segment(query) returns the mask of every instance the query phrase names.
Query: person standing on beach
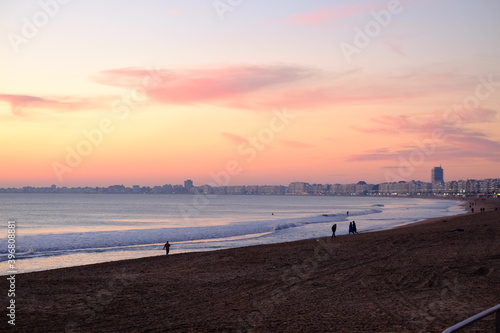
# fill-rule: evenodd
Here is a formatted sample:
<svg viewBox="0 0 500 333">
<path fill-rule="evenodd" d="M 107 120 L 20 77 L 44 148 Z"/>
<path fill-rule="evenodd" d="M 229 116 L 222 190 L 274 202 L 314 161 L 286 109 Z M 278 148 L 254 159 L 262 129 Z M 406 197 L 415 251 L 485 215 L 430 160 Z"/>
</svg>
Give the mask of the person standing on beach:
<svg viewBox="0 0 500 333">
<path fill-rule="evenodd" d="M 164 248 L 166 251 L 166 255 L 170 254 L 169 253 L 169 251 L 170 245 L 168 241 L 164 244 L 163 250 Z"/>
<path fill-rule="evenodd" d="M 353 234 L 357 234 L 358 233 L 357 231 L 357 227 L 354 220 L 353 222 L 352 220 L 352 230 Z"/>
<path fill-rule="evenodd" d="M 332 229 L 331 227 L 332 231 L 332 235 L 331 238 L 332 238 L 336 237 L 335 232 L 336 234 L 337 224 L 333 224 Z"/>
<path fill-rule="evenodd" d="M 349 234 L 353 233 L 353 226 L 351 221 L 349 224 Z"/>
</svg>

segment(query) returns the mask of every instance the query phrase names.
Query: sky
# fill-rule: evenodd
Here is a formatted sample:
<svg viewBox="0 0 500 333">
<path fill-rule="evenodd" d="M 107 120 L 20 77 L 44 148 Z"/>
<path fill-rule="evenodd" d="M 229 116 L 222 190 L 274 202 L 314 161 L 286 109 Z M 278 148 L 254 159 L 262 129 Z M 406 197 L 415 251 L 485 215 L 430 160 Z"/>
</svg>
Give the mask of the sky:
<svg viewBox="0 0 500 333">
<path fill-rule="evenodd" d="M 432 167 L 443 166 L 445 180 L 500 178 L 500 38 L 500 2 L 496 0 L 392 0 L 388 1 L 300 0 L 109 0 L 105 1 L 59 0 L 20 1 L 0 0 L 0 187 L 43 186 L 85 186 L 181 184 L 185 179 L 192 179 L 195 185 L 284 185 L 296 181 L 322 184 L 430 180 Z"/>
</svg>

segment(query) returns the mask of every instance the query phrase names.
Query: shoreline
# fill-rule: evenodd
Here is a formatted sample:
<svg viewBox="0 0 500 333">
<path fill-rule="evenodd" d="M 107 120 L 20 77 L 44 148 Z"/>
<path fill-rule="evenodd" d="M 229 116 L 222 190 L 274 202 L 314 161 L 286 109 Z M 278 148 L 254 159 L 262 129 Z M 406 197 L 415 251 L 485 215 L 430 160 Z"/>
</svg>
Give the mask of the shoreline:
<svg viewBox="0 0 500 333">
<path fill-rule="evenodd" d="M 499 302 L 500 286 L 500 211 L 493 210 L 425 220 L 399 228 L 339 236 L 333 239 L 326 237 L 289 242 L 210 251 L 148 257 L 19 274 L 16 295 L 19 305 L 16 326 L 22 332 L 41 332 L 48 329 L 70 332 L 170 331 L 177 332 L 236 331 L 247 332 L 324 331 L 349 332 L 441 332 L 448 327 Z M 494 327 L 491 320 L 487 319 L 479 325 Z"/>
<path fill-rule="evenodd" d="M 50 261 L 50 257 L 40 257 L 26 258 L 27 262 L 33 259 L 36 267 L 30 270 L 24 270 L 17 274 L 23 274 L 33 272 L 38 272 L 56 269 L 90 265 L 94 264 L 134 259 L 140 259 L 158 255 L 155 253 L 160 253 L 163 251 L 154 251 L 150 250 L 143 254 L 139 253 L 135 255 L 131 251 L 129 255 L 126 254 L 121 257 L 118 251 L 114 256 L 111 252 L 111 256 L 107 259 L 97 253 L 95 258 L 81 260 L 77 257 L 72 258 L 71 255 L 54 256 L 56 265 L 48 263 L 48 267 L 39 268 L 40 262 L 37 260 L 45 260 Z M 385 230 L 390 230 L 396 228 L 403 228 L 418 223 L 424 223 L 429 220 L 442 218 L 438 216 L 435 218 L 426 218 L 394 226 L 384 226 L 372 228 L 369 227 L 360 231 L 364 233 L 371 232 L 377 232 Z M 206 249 L 198 249 L 190 251 L 184 251 L 182 250 L 176 253 L 174 248 L 174 254 L 196 252 L 194 253 L 217 251 L 225 248 L 211 249 L 209 245 Z M 310 239 L 314 239 L 322 236 L 314 236 L 314 237 L 291 240 L 282 240 L 276 243 L 284 242 L 297 241 Z M 460 200 L 454 199 L 451 201 L 456 201 L 456 207 L 463 206 L 467 203 Z M 228 249 L 251 246 L 256 244 L 247 245 L 243 244 L 238 246 L 229 246 Z M 67 265 L 72 260 L 78 260 L 72 265 Z M 442 217 L 444 218 L 448 216 L 462 215 L 460 214 L 453 215 L 446 215 Z M 327 235 L 330 229 L 329 228 L 324 230 Z M 340 222 L 341 224 L 349 222 L 348 220 Z M 1 276 L 7 276 L 7 273 L 1 273 Z M 433 198 L 421 198 L 424 199 L 435 199 Z M 274 244 L 272 243 L 263 243 L 266 244 Z M 339 223 L 339 222 L 331 222 L 334 223 Z"/>
<path fill-rule="evenodd" d="M 143 254 L 139 253 L 136 255 L 131 254 L 129 255 L 122 255 L 122 259 L 118 255 L 112 256 L 108 259 L 102 259 L 102 255 L 85 262 L 80 261 L 70 266 L 66 264 L 72 260 L 79 260 L 79 258 L 71 258 L 71 256 L 63 255 L 54 257 L 56 261 L 59 261 L 60 266 L 52 264 L 52 267 L 45 268 L 34 268 L 31 270 L 25 270 L 17 274 L 22 274 L 34 272 L 39 272 L 56 269 L 90 265 L 109 262 L 138 259 L 139 260 L 148 257 L 155 256 L 163 251 L 157 251 L 154 253 L 150 253 L 154 251 L 147 251 L 148 253 Z M 429 220 L 442 218 L 443 217 L 437 217 L 435 218 L 426 218 L 394 226 L 376 226 L 372 228 L 369 227 L 361 230 L 362 233 L 373 232 L 377 232 L 381 231 L 407 227 L 417 223 L 424 223 Z M 229 249 L 259 245 L 257 244 L 250 245 L 231 246 L 226 248 L 224 247 L 217 249 L 211 249 L 209 245 L 206 249 L 198 249 L 190 251 L 181 251 L 176 253 L 175 249 L 173 255 L 183 253 L 196 253 L 217 251 L 223 249 Z M 282 240 L 276 243 L 314 239 L 321 236 L 313 236 L 315 237 L 290 240 Z M 36 263 L 36 259 L 46 260 L 50 260 L 51 257 L 42 257 L 38 258 L 34 257 L 32 258 L 26 258 L 27 261 L 34 259 Z M 451 199 L 457 203 L 455 207 L 464 206 L 466 203 L 456 199 Z M 347 219 L 346 221 L 334 222 L 330 223 L 345 223 L 349 222 Z M 327 235 L 329 232 L 329 228 L 324 230 Z M 0 276 L 5 276 L 9 274 L 4 273 Z M 420 198 L 423 199 L 436 199 L 434 198 Z M 273 243 L 265 243 L 261 245 L 270 244 L 275 244 Z M 450 216 L 460 215 L 462 214 L 455 214 Z M 452 198 L 447 198 L 444 200 L 449 200 Z M 445 215 L 444 218 L 449 216 Z M 63 259 L 67 257 L 69 259 Z M 60 260 L 62 257 L 63 261 Z"/>
<path fill-rule="evenodd" d="M 457 217 L 470 215 L 480 213 L 479 209 L 483 208 L 487 211 L 493 211 L 500 210 L 500 198 L 486 198 L 483 200 L 475 197 L 473 201 L 471 197 L 471 200 L 464 200 L 464 202 L 460 203 L 459 206 L 463 206 L 465 212 L 461 214 L 457 214 L 455 215 L 438 217 L 430 218 L 415 222 L 404 225 L 398 226 L 395 228 L 405 228 L 414 226 L 414 225 L 434 223 L 440 222 L 447 222 L 447 220 Z M 467 207 L 471 202 L 475 203 L 476 210 L 473 214 Z"/>
</svg>

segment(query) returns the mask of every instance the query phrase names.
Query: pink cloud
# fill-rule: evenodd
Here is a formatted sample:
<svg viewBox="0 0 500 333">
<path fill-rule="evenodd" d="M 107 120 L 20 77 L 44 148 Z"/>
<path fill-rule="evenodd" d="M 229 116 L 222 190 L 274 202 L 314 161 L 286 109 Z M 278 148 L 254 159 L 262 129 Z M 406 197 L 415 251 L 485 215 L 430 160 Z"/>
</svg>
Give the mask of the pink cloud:
<svg viewBox="0 0 500 333">
<path fill-rule="evenodd" d="M 385 104 L 395 102 L 407 103 L 414 99 L 437 95 L 441 96 L 451 92 L 463 91 L 465 86 L 470 87 L 470 81 L 456 74 L 437 72 L 431 68 L 418 69 L 410 73 L 380 77 L 360 77 L 359 71 L 328 72 L 309 67 L 290 65 L 240 65 L 234 66 L 176 70 L 160 70 L 152 71 L 133 67 L 108 70 L 99 73 L 93 78 L 96 82 L 112 86 L 132 88 L 142 87 L 145 81 L 150 82 L 146 92 L 152 102 L 170 105 L 211 105 L 221 107 L 261 111 L 289 106 L 295 109 L 312 110 L 339 105 L 366 105 Z"/>
<path fill-rule="evenodd" d="M 384 148 L 377 151 L 368 151 L 362 154 L 351 155 L 348 159 L 350 161 L 394 160 L 398 162 L 399 157 L 408 157 L 413 152 L 423 150 L 422 146 L 427 147 L 431 153 L 426 152 L 426 158 L 430 160 L 443 160 L 469 158 L 480 158 L 495 161 L 500 161 L 500 142 L 490 137 L 485 133 L 470 127 L 471 125 L 490 122 L 495 119 L 497 111 L 488 109 L 479 108 L 474 109 L 454 111 L 461 113 L 436 113 L 415 117 L 405 115 L 393 116 L 382 116 L 372 120 L 373 126 L 369 128 L 356 128 L 365 133 L 382 133 L 395 136 L 405 133 L 412 133 L 421 139 L 416 140 L 423 146 L 413 145 L 400 145 L 390 149 Z M 434 139 L 434 131 L 442 131 L 441 139 Z"/>
<path fill-rule="evenodd" d="M 431 154 L 425 154 L 425 161 L 433 162 L 437 162 L 465 159 L 479 159 L 500 162 L 500 142 L 496 142 L 489 140 L 483 140 L 472 137 L 472 138 L 463 137 L 450 140 L 454 144 L 436 146 Z M 408 158 L 414 154 L 422 151 L 420 146 L 409 146 L 404 149 L 393 149 L 389 151 L 379 152 L 368 151 L 364 153 L 351 155 L 346 160 L 350 162 L 379 161 L 385 161 L 395 163 L 402 163 L 401 160 L 408 164 Z M 394 168 L 398 166 L 393 165 L 386 168 Z"/>
<path fill-rule="evenodd" d="M 466 125 L 480 123 L 486 123 L 495 120 L 497 114 L 496 110 L 481 108 L 471 109 L 459 108 L 451 110 L 418 115 L 418 117 L 405 115 L 400 115 L 392 116 L 386 115 L 380 116 L 371 120 L 373 124 L 371 127 L 353 127 L 357 130 L 366 133 L 414 133 L 429 134 L 437 128 L 441 129 L 449 133 L 460 133 L 473 134 L 480 137 L 483 134 L 462 127 L 462 125 Z"/>
<path fill-rule="evenodd" d="M 66 97 L 40 97 L 28 95 L 0 94 L 0 100 L 9 104 L 13 114 L 17 116 L 26 116 L 28 111 L 32 111 L 36 109 L 42 109 L 54 111 L 71 111 L 89 107 L 93 104 L 85 99 Z"/>
<path fill-rule="evenodd" d="M 238 104 L 234 101 L 245 101 L 245 96 L 266 90 L 275 89 L 292 83 L 308 79 L 317 75 L 317 70 L 296 66 L 274 65 L 276 66 L 237 66 L 217 68 L 186 70 L 164 70 L 153 72 L 138 68 L 129 68 L 110 70 L 99 73 L 95 78 L 98 83 L 116 86 L 136 86 L 145 78 L 150 76 L 159 83 L 148 91 L 151 98 L 156 101 L 166 104 L 180 104 L 185 105 L 206 103 L 227 105 Z"/>
<path fill-rule="evenodd" d="M 458 148 L 465 151 L 472 152 L 476 151 L 485 153 L 489 155 L 500 155 L 500 142 L 488 139 L 483 135 L 450 135 L 448 141 L 452 142 L 454 147 Z"/>
<path fill-rule="evenodd" d="M 243 143 L 244 144 L 248 144 L 248 140 L 245 138 L 241 136 L 236 134 L 223 132 L 221 135 L 232 143 L 239 145 Z"/>
<path fill-rule="evenodd" d="M 141 83 L 149 77 L 157 83 L 146 91 L 153 101 L 164 104 L 189 105 L 207 104 L 225 107 L 254 110 L 270 110 L 288 105 L 296 109 L 312 109 L 341 104 L 365 104 L 409 97 L 418 95 L 418 93 L 403 92 L 398 94 L 397 89 L 389 89 L 378 82 L 371 84 L 366 80 L 365 86 L 360 86 L 356 79 L 351 82 L 340 80 L 355 75 L 357 71 L 351 71 L 343 73 L 326 73 L 314 68 L 289 65 L 248 66 L 243 65 L 237 66 L 199 69 L 150 71 L 139 68 L 126 68 L 103 71 L 93 78 L 99 83 L 113 86 L 126 87 L 141 87 Z"/>
<path fill-rule="evenodd" d="M 406 56 L 403 50 L 403 45 L 401 39 L 403 38 L 394 36 L 387 35 L 381 37 L 382 42 L 386 44 L 393 52 L 402 56 Z"/>
</svg>

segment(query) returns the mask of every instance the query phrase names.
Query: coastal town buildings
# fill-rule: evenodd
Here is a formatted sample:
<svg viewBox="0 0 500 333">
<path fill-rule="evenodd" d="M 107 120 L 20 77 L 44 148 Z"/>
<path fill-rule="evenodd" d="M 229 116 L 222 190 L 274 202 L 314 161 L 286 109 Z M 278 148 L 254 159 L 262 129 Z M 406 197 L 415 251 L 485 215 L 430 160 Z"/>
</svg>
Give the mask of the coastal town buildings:
<svg viewBox="0 0 500 333">
<path fill-rule="evenodd" d="M 306 182 L 293 182 L 287 186 L 281 185 L 258 185 L 214 186 L 205 184 L 198 186 L 193 185 L 186 187 L 182 185 L 143 186 L 136 185 L 131 187 L 127 187 L 123 185 L 114 185 L 106 187 L 59 187 L 55 186 L 45 187 L 0 188 L 0 193 L 88 193 L 111 194 L 194 194 L 217 195 L 316 195 L 361 196 L 439 196 L 443 197 L 482 196 L 500 196 L 500 178 L 477 180 L 473 179 L 452 181 L 445 182 L 442 187 L 438 188 L 432 182 L 414 181 L 387 182 L 378 184 L 369 184 L 363 181 L 352 184 L 310 184 Z"/>
<path fill-rule="evenodd" d="M 496 197 L 500 196 L 500 178 L 456 180 L 444 182 L 443 171 L 441 167 L 432 168 L 431 177 L 431 183 L 417 180 L 393 182 L 387 182 L 376 184 L 370 184 L 364 181 L 351 184 L 310 184 L 306 182 L 292 182 L 288 186 L 280 185 L 233 185 L 218 186 L 214 184 L 203 184 L 197 187 L 191 179 L 185 180 L 184 185 L 173 185 L 169 184 L 154 186 L 153 187 L 136 185 L 129 187 L 122 185 L 113 185 L 106 187 L 58 187 L 54 185 L 46 187 L 0 188 L 0 193 L 88 193 L 111 194 L 193 194 L 216 195 L 299 195 L 364 196 L 423 196 L 455 197 L 474 196 L 483 197 L 492 196 Z"/>
</svg>

